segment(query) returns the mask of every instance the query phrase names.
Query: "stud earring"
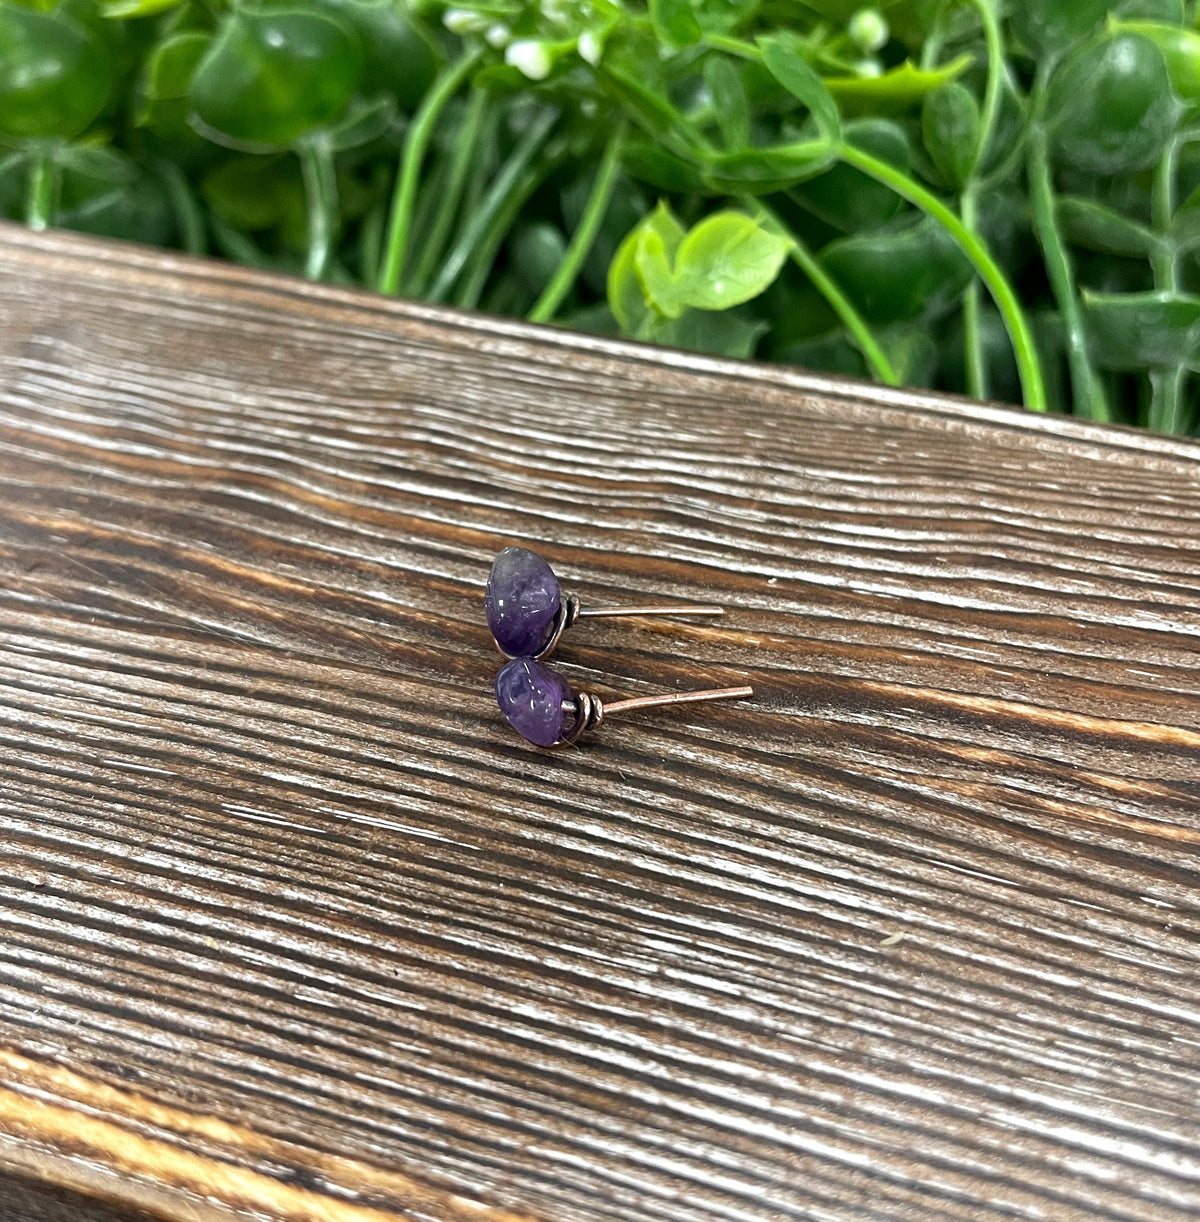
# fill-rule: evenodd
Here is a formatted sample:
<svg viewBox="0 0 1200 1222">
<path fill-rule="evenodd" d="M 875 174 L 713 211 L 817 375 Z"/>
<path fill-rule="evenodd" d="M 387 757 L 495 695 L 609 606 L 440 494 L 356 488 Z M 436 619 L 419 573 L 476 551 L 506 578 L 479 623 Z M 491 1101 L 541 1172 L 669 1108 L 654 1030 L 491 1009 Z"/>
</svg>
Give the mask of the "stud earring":
<svg viewBox="0 0 1200 1222">
<path fill-rule="evenodd" d="M 532 658 L 522 657 L 511 660 L 499 672 L 495 681 L 496 698 L 500 709 L 513 728 L 532 744 L 547 748 L 574 744 L 585 732 L 595 729 L 610 715 L 631 710 L 714 700 L 748 698 L 754 694 L 750 686 L 631 698 L 604 705 L 598 696 L 588 692 L 573 693 L 566 679 L 555 670 Z"/>
<path fill-rule="evenodd" d="M 577 595 L 561 593 L 558 581 L 547 562 L 528 548 L 509 546 L 498 554 L 490 570 L 485 597 L 485 607 L 488 624 L 499 649 L 506 657 L 541 659 L 552 651 L 565 631 L 581 617 L 606 618 L 625 616 L 720 616 L 724 608 L 709 605 L 647 606 L 608 608 L 583 608 Z"/>
</svg>

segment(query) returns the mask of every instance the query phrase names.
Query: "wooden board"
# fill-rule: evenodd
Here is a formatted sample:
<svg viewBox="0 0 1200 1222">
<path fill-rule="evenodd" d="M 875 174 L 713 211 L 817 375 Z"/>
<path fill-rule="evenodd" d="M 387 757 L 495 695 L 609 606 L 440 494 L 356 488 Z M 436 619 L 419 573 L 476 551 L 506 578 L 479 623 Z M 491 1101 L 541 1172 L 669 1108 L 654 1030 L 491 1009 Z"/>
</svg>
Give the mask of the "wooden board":
<svg viewBox="0 0 1200 1222">
<path fill-rule="evenodd" d="M 766 1222 L 770 1220 L 1195 1219 L 1200 1206 L 1200 450 L 1195 444 L 470 317 L 102 243 L 2 229 L 0 245 L 0 1165 L 17 1181 L 168 1219 Z M 498 663 L 481 612 L 490 558 L 511 541 L 539 548 L 586 601 L 717 600 L 729 609 L 722 622 L 581 622 L 562 643 L 560 668 L 608 697 L 752 682 L 754 701 L 613 718 L 587 745 L 547 755 L 522 744 L 500 718 L 488 689 Z"/>
</svg>

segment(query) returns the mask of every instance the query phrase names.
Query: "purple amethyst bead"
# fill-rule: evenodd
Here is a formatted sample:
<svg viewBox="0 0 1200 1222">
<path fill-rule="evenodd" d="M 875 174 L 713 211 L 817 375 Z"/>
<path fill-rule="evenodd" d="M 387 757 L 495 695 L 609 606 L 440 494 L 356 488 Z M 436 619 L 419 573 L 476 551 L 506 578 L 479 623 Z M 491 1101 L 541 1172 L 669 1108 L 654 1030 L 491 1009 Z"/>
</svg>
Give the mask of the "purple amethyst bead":
<svg viewBox="0 0 1200 1222">
<path fill-rule="evenodd" d="M 568 682 L 554 670 L 530 658 L 517 658 L 506 664 L 496 676 L 495 689 L 499 708 L 515 730 L 530 742 L 542 747 L 554 746 L 570 727 L 573 716 L 570 710 L 573 699 Z"/>
<path fill-rule="evenodd" d="M 533 657 L 539 654 L 551 632 L 561 605 L 559 584 L 549 565 L 535 553 L 526 548 L 511 546 L 502 550 L 493 563 L 486 588 L 485 605 L 488 624 L 497 643 L 503 652 L 512 657 Z"/>
</svg>

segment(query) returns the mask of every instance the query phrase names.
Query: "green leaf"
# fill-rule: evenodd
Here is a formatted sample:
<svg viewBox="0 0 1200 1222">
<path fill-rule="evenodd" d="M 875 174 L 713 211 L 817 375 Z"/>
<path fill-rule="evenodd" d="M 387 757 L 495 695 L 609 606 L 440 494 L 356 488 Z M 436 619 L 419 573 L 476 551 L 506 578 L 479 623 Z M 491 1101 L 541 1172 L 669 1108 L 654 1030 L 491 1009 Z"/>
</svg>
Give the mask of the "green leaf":
<svg viewBox="0 0 1200 1222">
<path fill-rule="evenodd" d="M 196 70 L 191 87 L 191 102 L 198 118 L 208 132 L 235 145 L 281 148 L 295 144 L 301 137 L 339 117 L 357 86 L 362 56 L 356 39 L 337 21 L 314 12 L 271 10 L 230 12 Z"/>
<path fill-rule="evenodd" d="M 654 210 L 641 222 L 640 231 L 654 233 L 659 237 L 669 258 L 674 259 L 676 252 L 685 236 L 685 230 L 666 202 L 660 201 Z"/>
<path fill-rule="evenodd" d="M 768 194 L 788 189 L 824 171 L 835 161 L 835 149 L 827 141 L 819 140 L 769 148 L 744 150 L 734 153 L 710 154 L 703 159 L 703 175 L 705 183 L 715 191 L 731 194 Z"/>
<path fill-rule="evenodd" d="M 664 237 L 651 227 L 640 231 L 634 251 L 634 265 L 646 302 L 660 315 L 667 318 L 677 318 L 684 307 L 675 290 L 675 278 L 671 260 Z"/>
<path fill-rule="evenodd" d="M 294 225 L 297 215 L 302 221 L 306 213 L 303 184 L 295 157 L 280 155 L 267 157 L 242 155 L 233 157 L 207 176 L 201 185 L 201 193 L 211 209 L 223 220 L 243 231 L 254 232 L 289 222 Z"/>
<path fill-rule="evenodd" d="M 186 98 L 189 93 L 192 75 L 212 40 L 209 34 L 196 31 L 186 31 L 167 37 L 152 49 L 144 64 L 141 93 L 147 101 L 172 100 Z"/>
<path fill-rule="evenodd" d="M 170 216 L 162 190 L 129 156 L 114 149 L 74 145 L 63 150 L 59 159 L 62 177 L 55 223 L 62 227 L 101 236 L 163 245 L 171 236 Z"/>
<path fill-rule="evenodd" d="M 1160 240 L 1156 234 L 1145 226 L 1091 199 L 1075 196 L 1059 196 L 1057 202 L 1058 221 L 1065 237 L 1073 244 L 1084 248 L 1118 256 L 1136 258 L 1149 258 L 1158 247 Z"/>
<path fill-rule="evenodd" d="M 747 359 L 753 356 L 759 340 L 769 327 L 763 320 L 743 318 L 735 311 L 716 312 L 692 309 L 659 328 L 654 335 L 655 342 L 667 344 L 688 350 L 739 359 Z"/>
<path fill-rule="evenodd" d="M 609 269 L 608 298 L 611 311 L 625 333 L 644 338 L 657 331 L 662 319 L 679 319 L 688 309 L 723 311 L 756 297 L 777 277 L 791 242 L 765 229 L 749 216 L 727 210 L 704 219 L 686 233 L 667 206 L 661 203 L 651 214 L 636 226 L 622 243 Z"/>
<path fill-rule="evenodd" d="M 743 27 L 752 19 L 761 6 L 761 0 L 693 0 L 693 10 L 704 33 L 726 34 Z"/>
<path fill-rule="evenodd" d="M 634 261 L 637 242 L 636 228 L 620 245 L 609 266 L 606 295 L 609 307 L 622 332 L 627 335 L 637 336 L 652 314 L 644 294 Z"/>
<path fill-rule="evenodd" d="M 1013 0 L 1011 7 L 1011 22 L 1014 32 L 1030 51 L 1038 55 L 1056 55 L 1081 42 L 1100 24 L 1107 12 L 1110 0 Z"/>
<path fill-rule="evenodd" d="M 791 245 L 789 239 L 765 229 L 755 220 L 740 213 L 725 211 L 705 218 L 690 230 L 680 243 L 675 254 L 675 298 L 690 308 L 706 310 L 724 310 L 748 301 L 762 293 L 777 277 Z"/>
<path fill-rule="evenodd" d="M 684 229 L 665 202 L 661 202 L 638 228 L 634 251 L 634 262 L 645 300 L 660 314 L 667 317 L 676 317 L 682 308 L 675 303 L 673 263 L 676 253 L 685 235 Z"/>
<path fill-rule="evenodd" d="M 629 176 L 660 191 L 681 194 L 700 193 L 706 191 L 706 184 L 699 168 L 693 162 L 648 141 L 630 141 L 624 146 L 622 156 L 623 168 Z"/>
<path fill-rule="evenodd" d="M 536 295 L 547 285 L 562 262 L 567 248 L 567 240 L 558 226 L 546 221 L 538 221 L 518 229 L 509 246 L 509 253 L 513 269 L 519 281 L 528 293 Z"/>
<path fill-rule="evenodd" d="M 918 324 L 914 326 L 893 328 L 881 333 L 880 339 L 890 361 L 905 386 L 932 387 L 939 363 L 937 346 L 925 327 Z"/>
<path fill-rule="evenodd" d="M 650 17 L 657 35 L 667 46 L 684 47 L 692 45 L 699 41 L 704 33 L 688 0 L 649 0 Z"/>
<path fill-rule="evenodd" d="M 661 202 L 654 211 L 635 226 L 620 244 L 609 268 L 607 291 L 609 305 L 623 332 L 635 336 L 643 335 L 648 322 L 667 313 L 654 307 L 655 293 L 670 299 L 673 275 L 671 267 L 675 252 L 686 233 L 666 204 Z"/>
<path fill-rule="evenodd" d="M 1160 292 L 1111 294 L 1094 293 L 1084 290 L 1082 294 L 1085 320 L 1093 360 L 1099 368 L 1136 372 L 1152 369 L 1171 369 L 1184 365 L 1195 369 L 1200 362 L 1200 297 Z"/>
<path fill-rule="evenodd" d="M 1170 236 L 1181 251 L 1190 251 L 1200 245 L 1200 187 L 1197 187 L 1177 210 L 1171 224 Z"/>
<path fill-rule="evenodd" d="M 869 113 L 875 115 L 899 114 L 920 104 L 929 92 L 960 77 L 973 63 L 973 57 L 964 54 L 935 69 L 921 69 L 909 61 L 877 77 L 847 77 L 825 78 L 825 85 L 846 114 Z"/>
<path fill-rule="evenodd" d="M 827 142 L 835 143 L 841 139 L 841 120 L 837 105 L 828 88 L 804 57 L 804 45 L 796 36 L 787 32 L 781 32 L 773 35 L 759 37 L 757 41 L 767 69 L 784 88 L 808 108 L 819 130 Z"/>
<path fill-rule="evenodd" d="M 1162 54 L 1154 43 L 1138 35 L 1124 34 L 1085 46 L 1062 65 L 1051 80 L 1047 103 L 1047 120 L 1053 132 L 1053 148 L 1058 159 L 1090 174 L 1107 175 L 1132 173 L 1155 165 L 1175 131 L 1180 106 L 1172 91 Z"/>
<path fill-rule="evenodd" d="M 1112 33 L 1132 35 L 1147 39 L 1157 47 L 1163 56 L 1171 83 L 1178 95 L 1189 103 L 1200 103 L 1200 31 L 1159 22 L 1111 19 L 1108 27 Z"/>
<path fill-rule="evenodd" d="M 440 47 L 424 27 L 409 14 L 408 7 L 393 0 L 306 0 L 320 12 L 340 23 L 357 38 L 364 54 L 359 87 L 364 94 L 384 92 L 390 95 L 401 110 L 410 111 L 416 107 L 432 85 L 443 57 Z"/>
<path fill-rule="evenodd" d="M 342 118 L 329 129 L 327 138 L 333 151 L 342 151 L 361 147 L 383 136 L 391 127 L 396 118 L 395 103 L 390 95 L 385 94 L 371 99 L 356 98 L 351 102 Z"/>
<path fill-rule="evenodd" d="M 703 69 L 704 82 L 711 96 L 722 138 L 727 150 L 738 151 L 746 147 L 750 139 L 750 122 L 747 98 L 740 67 L 729 58 L 722 56 L 710 56 L 705 61 Z"/>
<path fill-rule="evenodd" d="M 819 260 L 869 323 L 886 323 L 907 320 L 940 311 L 957 299 L 972 279 L 972 267 L 944 228 L 933 219 L 926 217 L 897 232 L 856 235 L 835 241 L 821 251 Z"/>
<path fill-rule="evenodd" d="M 146 60 L 136 92 L 133 119 L 136 126 L 148 128 L 166 137 L 179 136 L 184 130 L 184 124 L 189 108 L 188 98 L 192 77 L 211 40 L 207 33 L 188 31 L 169 36 L 152 49 Z"/>
<path fill-rule="evenodd" d="M 98 116 L 107 101 L 112 83 L 112 68 L 108 53 L 97 37 L 81 25 L 61 15 L 40 12 L 0 2 L 0 134 L 21 139 L 69 139 L 79 134 Z"/>
<path fill-rule="evenodd" d="M 1112 10 L 1118 18 L 1138 19 L 1169 24 L 1178 27 L 1184 24 L 1186 17 L 1184 0 L 1119 0 Z"/>
<path fill-rule="evenodd" d="M 922 132 L 924 145 L 938 170 L 951 186 L 961 188 L 968 180 L 974 167 L 980 131 L 980 110 L 974 95 L 958 82 L 950 82 L 937 87 L 926 96 L 922 110 Z"/>
<path fill-rule="evenodd" d="M 896 216 L 905 202 L 891 188 L 872 179 L 853 167 L 840 163 L 795 186 L 794 195 L 805 207 L 827 224 L 844 233 L 878 229 Z M 854 119 L 845 128 L 845 140 L 908 174 L 912 166 L 912 150 L 905 128 L 892 119 Z"/>
<path fill-rule="evenodd" d="M 107 0 L 103 5 L 104 16 L 114 19 L 145 17 L 162 13 L 184 2 L 184 0 Z"/>
<path fill-rule="evenodd" d="M 699 143 L 692 128 L 663 92 L 643 83 L 619 68 L 605 65 L 601 79 L 607 90 L 640 127 L 658 139 L 668 151 L 685 158 L 693 154 Z"/>
</svg>

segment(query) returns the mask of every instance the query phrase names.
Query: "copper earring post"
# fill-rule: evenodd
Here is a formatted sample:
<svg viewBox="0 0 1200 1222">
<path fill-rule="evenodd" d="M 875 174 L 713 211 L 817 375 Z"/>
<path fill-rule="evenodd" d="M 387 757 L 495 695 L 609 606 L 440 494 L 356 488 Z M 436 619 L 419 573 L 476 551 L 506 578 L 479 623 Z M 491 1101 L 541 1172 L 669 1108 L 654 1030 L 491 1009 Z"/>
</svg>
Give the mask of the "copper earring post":
<svg viewBox="0 0 1200 1222">
<path fill-rule="evenodd" d="M 749 686 L 736 687 L 656 696 L 646 696 L 630 698 L 604 705 L 606 714 L 608 716 L 621 712 L 654 707 L 728 699 L 749 698 L 753 696 L 753 688 Z"/>
<path fill-rule="evenodd" d="M 581 618 L 609 618 L 635 616 L 719 616 L 724 614 L 724 609 L 718 606 L 698 605 L 666 606 L 657 605 L 640 607 L 584 608 L 577 594 L 570 593 L 563 595 L 549 636 L 533 658 L 540 659 L 550 654 L 555 648 L 565 631 Z M 509 657 L 513 656 L 501 648 L 501 652 Z"/>
<path fill-rule="evenodd" d="M 601 608 L 579 608 L 578 618 L 613 618 L 631 616 L 645 617 L 650 616 L 719 616 L 724 614 L 724 607 L 710 605 L 683 605 L 679 606 L 644 606 Z"/>
<path fill-rule="evenodd" d="M 606 705 L 600 697 L 588 692 L 577 693 L 571 701 L 564 702 L 563 711 L 575 714 L 574 726 L 558 741 L 557 746 L 573 745 L 583 734 L 599 727 L 611 714 L 634 710 L 726 699 L 748 698 L 753 696 L 753 688 L 748 686 L 629 698 Z"/>
</svg>

